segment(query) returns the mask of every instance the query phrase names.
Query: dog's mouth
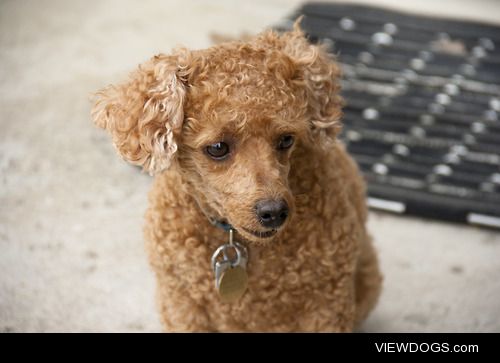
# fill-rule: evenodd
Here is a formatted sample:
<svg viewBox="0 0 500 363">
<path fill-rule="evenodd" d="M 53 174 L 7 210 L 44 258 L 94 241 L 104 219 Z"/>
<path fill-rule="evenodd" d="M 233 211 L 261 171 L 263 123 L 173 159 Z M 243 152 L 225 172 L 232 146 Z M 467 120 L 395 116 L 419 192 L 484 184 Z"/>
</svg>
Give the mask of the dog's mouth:
<svg viewBox="0 0 500 363">
<path fill-rule="evenodd" d="M 260 239 L 266 239 L 271 237 L 275 235 L 278 231 L 277 229 L 273 229 L 268 231 L 254 231 L 243 227 L 242 230 L 251 235 Z"/>
</svg>

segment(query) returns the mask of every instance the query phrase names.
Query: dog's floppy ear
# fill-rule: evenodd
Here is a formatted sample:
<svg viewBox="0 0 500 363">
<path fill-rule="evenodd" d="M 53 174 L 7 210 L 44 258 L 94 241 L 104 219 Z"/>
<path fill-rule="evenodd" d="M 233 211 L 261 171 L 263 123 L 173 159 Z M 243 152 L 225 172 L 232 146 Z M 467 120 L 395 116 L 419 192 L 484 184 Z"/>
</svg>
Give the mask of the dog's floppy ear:
<svg viewBox="0 0 500 363">
<path fill-rule="evenodd" d="M 303 80 L 307 97 L 308 105 L 308 111 L 311 123 L 312 131 L 312 135 L 322 141 L 332 141 L 341 129 L 341 121 L 343 101 L 340 95 L 340 87 L 339 83 L 341 75 L 340 69 L 335 61 L 333 56 L 329 54 L 323 46 L 309 43 L 300 27 L 301 16 L 295 23 L 293 31 L 283 34 L 282 39 L 284 42 L 283 49 L 286 54 L 291 57 L 301 70 Z"/>
<path fill-rule="evenodd" d="M 98 126 L 107 130 L 111 134 L 114 145 L 124 159 L 136 165 L 140 165 L 151 174 L 157 173 L 168 168 L 177 149 L 176 139 L 179 135 L 184 117 L 184 103 L 186 91 L 185 81 L 188 74 L 190 57 L 188 51 L 184 50 L 181 55 L 171 56 L 160 55 L 139 66 L 137 70 L 132 73 L 128 82 L 116 86 L 112 85 L 105 88 L 97 93 L 94 106 L 92 110 L 92 118 Z"/>
</svg>

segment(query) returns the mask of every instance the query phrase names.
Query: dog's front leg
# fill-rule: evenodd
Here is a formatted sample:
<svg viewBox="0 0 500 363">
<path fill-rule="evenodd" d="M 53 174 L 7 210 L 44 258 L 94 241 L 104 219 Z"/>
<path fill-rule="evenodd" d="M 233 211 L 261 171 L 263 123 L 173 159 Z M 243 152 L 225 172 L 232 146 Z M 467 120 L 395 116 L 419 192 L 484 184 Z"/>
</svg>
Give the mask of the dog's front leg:
<svg viewBox="0 0 500 363">
<path fill-rule="evenodd" d="M 337 282 L 333 292 L 318 291 L 307 304 L 307 312 L 303 313 L 299 318 L 299 331 L 308 332 L 352 332 L 355 325 L 355 303 L 353 281 L 353 275 L 346 275 Z"/>
</svg>

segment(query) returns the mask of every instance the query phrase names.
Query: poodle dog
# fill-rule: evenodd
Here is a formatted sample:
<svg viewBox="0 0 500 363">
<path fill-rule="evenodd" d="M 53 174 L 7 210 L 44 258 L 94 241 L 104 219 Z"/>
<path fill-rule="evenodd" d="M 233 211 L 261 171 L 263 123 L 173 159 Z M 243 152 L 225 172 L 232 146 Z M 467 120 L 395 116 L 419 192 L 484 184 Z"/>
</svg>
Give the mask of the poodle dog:
<svg viewBox="0 0 500 363">
<path fill-rule="evenodd" d="M 157 279 L 157 300 L 163 324 L 167 331 L 245 331 L 276 332 L 307 331 L 350 332 L 361 322 L 375 305 L 382 284 L 375 252 L 365 226 L 367 215 L 364 184 L 357 167 L 336 137 L 340 129 L 342 100 L 339 94 L 339 67 L 322 46 L 309 44 L 297 22 L 293 30 L 280 34 L 269 30 L 247 41 L 233 41 L 202 50 L 177 49 L 170 55 L 159 54 L 138 67 L 126 83 L 105 88 L 97 93 L 92 115 L 95 123 L 108 131 L 118 152 L 126 160 L 156 175 L 149 199 L 145 230 L 149 258 Z M 228 241 L 228 232 L 221 227 L 233 230 L 240 250 L 223 255 L 231 263 L 241 260 L 240 251 L 245 249 L 245 279 L 231 279 L 227 285 L 236 284 L 236 299 L 224 300 L 214 274 L 212 257 L 219 246 Z"/>
</svg>

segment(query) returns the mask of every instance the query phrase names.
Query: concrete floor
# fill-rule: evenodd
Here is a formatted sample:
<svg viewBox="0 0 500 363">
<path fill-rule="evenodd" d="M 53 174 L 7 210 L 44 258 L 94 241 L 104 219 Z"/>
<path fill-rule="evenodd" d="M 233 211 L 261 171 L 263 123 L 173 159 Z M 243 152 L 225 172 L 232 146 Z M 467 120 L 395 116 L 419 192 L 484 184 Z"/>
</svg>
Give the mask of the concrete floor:
<svg viewBox="0 0 500 363">
<path fill-rule="evenodd" d="M 138 2 L 130 0 L 78 1 L 1 1 L 0 7 L 0 332 L 109 331 L 161 331 L 154 304 L 154 281 L 143 250 L 141 226 L 151 179 L 118 159 L 106 135 L 90 123 L 88 95 L 102 86 L 119 80 L 138 64 L 154 54 L 180 44 L 193 48 L 209 46 L 209 32 L 236 35 L 243 31 L 254 33 L 278 21 L 299 3 L 295 0 L 211 1 L 154 1 Z M 500 332 L 500 233 L 468 227 L 372 212 L 370 222 L 386 278 L 384 291 L 377 309 L 363 326 L 363 331 L 394 332 Z M 498 21 L 500 3 L 493 1 L 426 1 L 406 2 L 377 0 L 378 4 L 400 4 L 395 6 L 421 11 Z"/>
</svg>

